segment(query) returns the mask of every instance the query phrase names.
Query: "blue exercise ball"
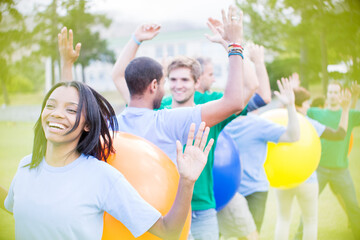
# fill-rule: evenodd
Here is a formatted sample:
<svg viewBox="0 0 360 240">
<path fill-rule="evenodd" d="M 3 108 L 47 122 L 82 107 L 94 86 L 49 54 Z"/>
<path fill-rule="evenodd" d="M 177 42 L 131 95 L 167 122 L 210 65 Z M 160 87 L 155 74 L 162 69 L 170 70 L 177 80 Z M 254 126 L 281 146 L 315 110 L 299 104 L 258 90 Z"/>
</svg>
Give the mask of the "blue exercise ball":
<svg viewBox="0 0 360 240">
<path fill-rule="evenodd" d="M 241 162 L 239 156 L 239 152 L 233 139 L 223 130 L 218 137 L 214 154 L 213 178 L 214 184 L 214 192 L 216 203 L 216 210 L 218 211 L 222 209 L 232 198 L 235 194 L 239 186 L 241 177 Z"/>
</svg>

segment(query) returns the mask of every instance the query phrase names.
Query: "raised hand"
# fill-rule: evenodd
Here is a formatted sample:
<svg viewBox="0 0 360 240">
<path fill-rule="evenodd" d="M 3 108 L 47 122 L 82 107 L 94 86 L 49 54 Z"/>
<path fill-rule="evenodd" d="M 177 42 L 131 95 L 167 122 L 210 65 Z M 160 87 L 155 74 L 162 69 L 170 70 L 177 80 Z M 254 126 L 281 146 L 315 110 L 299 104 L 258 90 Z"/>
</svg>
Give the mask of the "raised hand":
<svg viewBox="0 0 360 240">
<path fill-rule="evenodd" d="M 347 89 L 343 90 L 342 91 L 340 97 L 340 105 L 342 108 L 343 109 L 349 109 L 350 107 L 352 93 L 351 95 L 351 92 Z"/>
<path fill-rule="evenodd" d="M 178 169 L 179 173 L 182 178 L 192 182 L 196 181 L 200 175 L 207 162 L 207 158 L 210 150 L 213 144 L 214 140 L 211 138 L 206 147 L 206 144 L 210 128 L 208 127 L 205 128 L 205 124 L 203 121 L 200 125 L 197 134 L 194 140 L 195 127 L 195 123 L 191 124 L 188 136 L 187 143 L 183 154 L 183 147 L 179 141 L 176 142 L 177 146 L 177 159 Z"/>
<path fill-rule="evenodd" d="M 353 81 L 351 85 L 351 91 L 352 95 L 358 97 L 360 94 L 360 85 L 356 83 L 358 82 L 354 81 Z"/>
<path fill-rule="evenodd" d="M 157 24 L 142 24 L 135 30 L 134 35 L 139 42 L 140 42 L 153 39 L 156 35 L 160 32 L 161 26 Z"/>
<path fill-rule="evenodd" d="M 63 64 L 71 64 L 71 65 L 78 59 L 80 52 L 81 47 L 81 43 L 77 43 L 74 50 L 73 45 L 73 33 L 71 29 L 69 31 L 69 38 L 67 35 L 67 28 L 63 27 L 61 31 L 58 35 L 58 44 L 61 60 Z"/>
<path fill-rule="evenodd" d="M 289 80 L 292 87 L 293 88 L 301 87 L 300 86 L 300 81 L 299 74 L 296 72 L 294 72 L 290 77 L 289 75 Z"/>
<path fill-rule="evenodd" d="M 264 63 L 264 48 L 263 46 L 251 43 L 249 44 L 248 44 L 246 48 L 248 52 L 248 56 L 252 62 L 257 63 Z"/>
<path fill-rule="evenodd" d="M 222 10 L 222 16 L 224 31 L 223 35 L 223 39 L 229 43 L 240 43 L 241 45 L 243 38 L 243 14 L 241 10 L 237 11 L 236 7 L 232 6 L 230 6 L 228 12 L 227 16 L 224 10 Z"/>
<path fill-rule="evenodd" d="M 207 24 L 212 33 L 212 35 L 206 34 L 204 35 L 208 38 L 207 39 L 211 41 L 211 42 L 218 43 L 225 47 L 226 51 L 227 50 L 228 44 L 224 39 L 223 36 L 224 32 L 223 25 L 219 20 L 211 18 L 209 18 Z"/>
<path fill-rule="evenodd" d="M 293 105 L 295 101 L 295 98 L 293 90 L 291 85 L 288 79 L 286 78 L 281 78 L 281 82 L 280 80 L 277 80 L 277 84 L 279 89 L 279 91 L 275 91 L 274 93 L 283 104 L 287 106 Z"/>
</svg>

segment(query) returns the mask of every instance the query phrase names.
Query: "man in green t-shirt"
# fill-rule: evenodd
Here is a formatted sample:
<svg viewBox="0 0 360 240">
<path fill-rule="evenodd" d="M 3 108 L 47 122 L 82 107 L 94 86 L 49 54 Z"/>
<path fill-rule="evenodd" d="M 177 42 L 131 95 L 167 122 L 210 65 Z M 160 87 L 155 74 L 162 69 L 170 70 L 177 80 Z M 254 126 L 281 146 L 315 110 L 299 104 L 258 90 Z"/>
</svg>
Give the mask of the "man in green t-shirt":
<svg viewBox="0 0 360 240">
<path fill-rule="evenodd" d="M 355 239 L 360 239 L 360 210 L 356 195 L 355 189 L 348 167 L 349 163 L 348 156 L 349 143 L 351 135 L 352 129 L 357 126 L 360 126 L 360 111 L 354 110 L 350 110 L 349 115 L 347 134 L 344 140 L 338 141 L 332 141 L 324 139 L 321 139 L 322 149 L 321 157 L 317 173 L 320 194 L 328 182 L 333 193 L 341 199 L 345 205 L 345 208 Z M 310 108 L 308 112 L 308 116 L 327 126 L 335 129 L 338 127 L 342 110 L 340 106 L 340 96 L 341 86 L 338 82 L 333 82 L 328 85 L 327 94 L 327 106 L 325 109 L 315 108 Z"/>
<path fill-rule="evenodd" d="M 256 77 L 255 71 L 244 71 L 244 75 L 243 80 L 230 72 L 235 69 L 239 71 L 247 68 L 244 60 L 244 68 L 240 65 L 233 65 L 229 59 L 229 79 L 224 94 L 216 100 L 205 95 L 199 96 L 199 100 L 194 103 L 194 94 L 196 86 L 201 70 L 199 63 L 193 59 L 185 57 L 181 57 L 177 63 L 173 62 L 174 68 L 167 72 L 170 89 L 173 97 L 168 102 L 167 107 L 164 106 L 166 100 L 163 101 L 163 107 L 168 108 L 191 107 L 195 106 L 195 103 L 205 103 L 201 108 L 201 114 L 212 117 L 206 120 L 207 125 L 213 126 L 217 129 L 219 121 L 215 121 L 222 116 L 223 109 L 215 109 L 221 101 L 221 106 L 226 109 L 232 105 L 239 105 L 238 98 L 245 103 L 250 99 L 258 85 Z M 213 192 L 212 177 L 212 160 L 208 159 L 207 169 L 203 171 L 202 175 L 204 180 L 195 186 L 194 195 L 198 196 L 199 200 L 195 201 L 193 197 L 192 206 L 194 210 L 204 210 L 213 209 L 212 213 L 204 212 L 193 219 L 191 227 L 192 233 L 197 219 L 207 219 L 202 223 L 206 228 L 199 231 L 200 236 L 193 236 L 197 239 L 217 240 L 219 237 Z M 139 47 L 142 41 L 149 40 L 156 36 L 160 27 L 155 31 L 151 31 L 151 26 L 147 25 L 143 25 L 136 30 L 133 37 L 126 46 L 114 67 L 113 74 L 113 79 L 115 84 L 125 100 L 129 100 L 129 92 L 124 76 L 124 67 L 134 58 Z M 225 124 L 235 117 L 226 114 L 227 118 L 220 124 Z M 215 221 L 215 225 L 213 228 L 212 222 L 206 221 L 210 215 Z M 241 21 L 241 18 L 237 16 L 232 16 L 231 21 Z M 236 99 L 229 101 L 233 95 L 236 95 Z M 143 96 L 138 96 L 139 99 L 146 98 Z M 210 103 L 209 100 L 215 100 Z M 230 59 L 233 54 L 229 55 Z M 213 156 L 213 153 L 209 154 Z M 204 107 L 209 107 L 210 109 Z"/>
</svg>

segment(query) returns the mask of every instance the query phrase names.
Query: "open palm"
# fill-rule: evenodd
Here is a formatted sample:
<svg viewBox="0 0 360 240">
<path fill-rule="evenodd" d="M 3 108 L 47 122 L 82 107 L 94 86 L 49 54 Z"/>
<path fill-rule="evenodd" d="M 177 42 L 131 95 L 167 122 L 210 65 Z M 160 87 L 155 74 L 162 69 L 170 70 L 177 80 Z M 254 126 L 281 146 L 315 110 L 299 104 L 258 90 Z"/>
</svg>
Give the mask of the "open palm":
<svg viewBox="0 0 360 240">
<path fill-rule="evenodd" d="M 140 25 L 136 30 L 134 34 L 137 40 L 141 42 L 141 41 L 150 40 L 154 38 L 160 31 L 161 26 L 157 24 L 142 24 L 144 25 Z"/>
<path fill-rule="evenodd" d="M 206 147 L 207 140 L 209 131 L 209 127 L 204 128 L 206 123 L 202 122 L 199 127 L 199 129 L 194 139 L 195 128 L 195 124 L 191 125 L 186 146 L 183 154 L 182 149 L 181 143 L 177 140 L 177 156 L 178 170 L 181 177 L 190 181 L 195 182 L 199 177 L 207 162 L 207 158 L 214 141 L 212 138 Z"/>
<path fill-rule="evenodd" d="M 277 84 L 279 89 L 279 91 L 275 91 L 274 93 L 283 104 L 287 106 L 294 103 L 295 99 L 294 93 L 292 88 L 291 84 L 287 78 L 281 78 L 281 82 L 280 80 L 277 80 Z"/>
</svg>

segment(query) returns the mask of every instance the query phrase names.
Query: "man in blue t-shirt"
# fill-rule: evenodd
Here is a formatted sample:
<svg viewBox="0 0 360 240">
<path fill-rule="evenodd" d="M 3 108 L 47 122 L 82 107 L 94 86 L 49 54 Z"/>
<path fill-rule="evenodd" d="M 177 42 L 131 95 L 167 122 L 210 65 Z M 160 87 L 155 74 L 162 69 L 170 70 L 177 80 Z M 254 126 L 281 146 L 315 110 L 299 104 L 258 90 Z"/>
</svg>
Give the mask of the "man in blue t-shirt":
<svg viewBox="0 0 360 240">
<path fill-rule="evenodd" d="M 287 79 L 282 79 L 282 83 L 278 82 L 280 92 L 275 92 L 279 99 L 286 107 L 288 111 L 288 125 L 285 127 L 262 118 L 256 115 L 250 114 L 245 117 L 240 116 L 225 127 L 224 131 L 232 137 L 237 145 L 242 163 L 242 177 L 238 191 L 241 195 L 245 196 L 256 225 L 258 232 L 260 232 L 265 211 L 265 207 L 269 185 L 263 165 L 266 159 L 267 151 L 267 143 L 272 142 L 276 143 L 281 142 L 293 142 L 298 140 L 300 136 L 299 125 L 294 102 L 294 94 L 291 85 Z"/>
</svg>

